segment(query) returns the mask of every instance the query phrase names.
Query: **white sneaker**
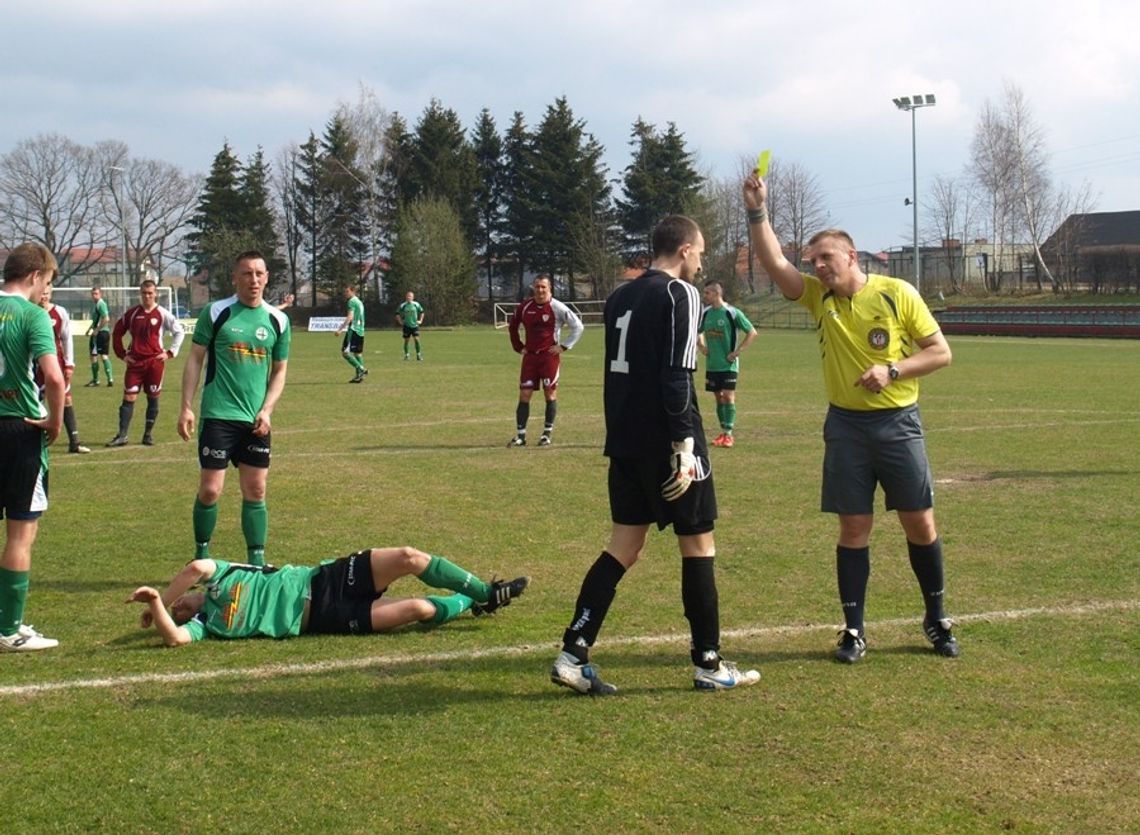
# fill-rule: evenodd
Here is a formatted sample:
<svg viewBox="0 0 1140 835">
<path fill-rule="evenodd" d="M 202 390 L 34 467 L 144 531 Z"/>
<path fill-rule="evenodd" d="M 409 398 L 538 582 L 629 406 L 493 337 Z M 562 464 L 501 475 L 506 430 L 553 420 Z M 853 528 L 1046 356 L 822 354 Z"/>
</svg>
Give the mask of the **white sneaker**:
<svg viewBox="0 0 1140 835">
<path fill-rule="evenodd" d="M 730 689 L 740 686 L 752 685 L 760 681 L 761 675 L 757 670 L 740 671 L 735 663 L 721 659 L 717 670 L 710 670 L 698 666 L 694 667 L 694 687 L 699 690 L 713 691 Z"/>
<path fill-rule="evenodd" d="M 35 651 L 54 648 L 58 646 L 58 640 L 48 638 L 39 633 L 32 626 L 22 624 L 14 635 L 6 636 L 0 635 L 0 651 L 11 652 L 22 652 Z"/>
<path fill-rule="evenodd" d="M 570 688 L 579 694 L 600 695 L 610 695 L 616 693 L 618 688 L 601 680 L 592 664 L 588 663 L 582 664 L 570 653 L 563 651 L 557 657 L 551 670 L 550 678 L 553 683 Z"/>
</svg>

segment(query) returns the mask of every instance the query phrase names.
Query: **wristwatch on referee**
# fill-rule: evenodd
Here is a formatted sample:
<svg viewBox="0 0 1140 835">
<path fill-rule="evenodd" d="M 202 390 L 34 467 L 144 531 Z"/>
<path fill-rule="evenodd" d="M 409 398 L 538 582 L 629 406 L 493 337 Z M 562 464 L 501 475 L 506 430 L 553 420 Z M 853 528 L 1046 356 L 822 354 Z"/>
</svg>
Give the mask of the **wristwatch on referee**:
<svg viewBox="0 0 1140 835">
<path fill-rule="evenodd" d="M 900 371 L 898 367 L 895 363 L 890 363 L 888 366 L 888 373 L 889 377 L 892 382 L 897 380 L 900 375 Z"/>
</svg>

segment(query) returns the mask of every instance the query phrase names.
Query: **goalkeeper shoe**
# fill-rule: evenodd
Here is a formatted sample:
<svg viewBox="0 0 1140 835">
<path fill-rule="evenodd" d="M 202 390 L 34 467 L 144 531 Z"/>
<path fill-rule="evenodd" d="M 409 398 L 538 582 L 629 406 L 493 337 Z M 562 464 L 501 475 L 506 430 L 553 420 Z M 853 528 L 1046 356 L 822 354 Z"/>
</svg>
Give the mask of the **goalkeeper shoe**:
<svg viewBox="0 0 1140 835">
<path fill-rule="evenodd" d="M 694 688 L 703 691 L 728 690 L 739 686 L 747 686 L 757 683 L 762 675 L 756 670 L 741 671 L 735 663 L 720 659 L 718 667 L 712 670 L 698 666 L 694 667 Z"/>
<path fill-rule="evenodd" d="M 959 646 L 951 631 L 952 621 L 948 619 L 932 620 L 926 617 L 923 624 L 923 629 L 926 636 L 932 643 L 935 652 L 945 657 L 953 658 L 959 656 Z"/>
<path fill-rule="evenodd" d="M 866 654 L 866 644 L 863 631 L 849 628 L 845 628 L 839 632 L 840 639 L 834 654 L 837 661 L 845 663 L 854 663 L 858 661 Z"/>
<path fill-rule="evenodd" d="M 515 598 L 521 595 L 528 586 L 530 581 L 529 576 L 522 576 L 509 581 L 493 580 L 490 585 L 490 593 L 487 601 L 481 603 L 477 602 L 473 603 L 471 608 L 474 615 L 478 616 L 486 614 L 491 614 L 501 607 L 506 606 Z"/>
<path fill-rule="evenodd" d="M 521 447 L 526 446 L 526 441 L 525 436 L 517 435 L 510 440 L 507 445 L 508 448 L 513 447 Z"/>
<path fill-rule="evenodd" d="M 618 687 L 600 680 L 596 668 L 590 662 L 582 663 L 570 653 L 562 651 L 556 659 L 552 667 L 550 675 L 551 681 L 558 685 L 566 687 L 580 694 L 593 695 L 612 695 L 618 691 Z"/>
</svg>

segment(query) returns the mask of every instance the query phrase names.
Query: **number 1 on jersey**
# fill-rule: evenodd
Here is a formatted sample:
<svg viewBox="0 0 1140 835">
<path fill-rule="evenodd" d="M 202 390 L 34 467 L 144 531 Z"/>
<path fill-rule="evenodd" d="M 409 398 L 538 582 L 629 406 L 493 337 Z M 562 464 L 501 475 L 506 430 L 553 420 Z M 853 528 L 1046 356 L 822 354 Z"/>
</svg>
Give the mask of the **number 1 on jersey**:
<svg viewBox="0 0 1140 835">
<path fill-rule="evenodd" d="M 627 310 L 623 315 L 616 319 L 614 324 L 619 332 L 619 339 L 617 353 L 617 357 L 610 362 L 609 370 L 614 373 L 628 374 L 630 370 L 629 363 L 626 359 L 626 349 L 629 326 L 632 318 L 632 310 Z"/>
</svg>

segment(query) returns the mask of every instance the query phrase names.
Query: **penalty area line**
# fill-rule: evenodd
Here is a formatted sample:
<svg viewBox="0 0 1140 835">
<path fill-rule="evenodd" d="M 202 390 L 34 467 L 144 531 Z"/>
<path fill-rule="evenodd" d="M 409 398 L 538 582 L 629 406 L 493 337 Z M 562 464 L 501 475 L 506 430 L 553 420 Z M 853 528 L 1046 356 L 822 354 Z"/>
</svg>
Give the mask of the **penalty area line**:
<svg viewBox="0 0 1140 835">
<path fill-rule="evenodd" d="M 445 663 L 463 660 L 514 657 L 539 652 L 555 652 L 557 644 L 521 645 L 409 655 L 375 656 L 303 663 L 261 665 L 253 667 L 212 670 L 196 670 L 173 673 L 149 673 L 15 685 L 0 686 L 0 696 L 26 697 L 58 692 L 117 688 L 151 684 L 197 683 L 231 679 L 268 679 L 374 668 L 390 668 L 404 665 Z M 1079 616 L 1109 611 L 1132 611 L 1140 609 L 1140 600 L 1118 600 L 1114 601 L 1092 601 L 1061 606 L 1045 606 L 967 614 L 953 617 L 956 624 L 1021 620 L 1038 617 Z M 836 625 L 816 623 L 742 628 L 723 630 L 722 637 L 735 639 L 795 635 L 834 630 Z M 606 647 L 667 645 L 688 642 L 688 634 L 666 634 L 607 639 Z M 920 622 L 919 618 L 897 618 L 872 622 L 869 626 L 884 628 L 910 626 Z"/>
</svg>

